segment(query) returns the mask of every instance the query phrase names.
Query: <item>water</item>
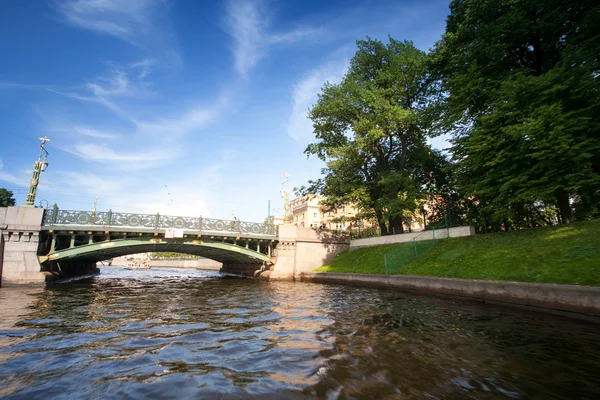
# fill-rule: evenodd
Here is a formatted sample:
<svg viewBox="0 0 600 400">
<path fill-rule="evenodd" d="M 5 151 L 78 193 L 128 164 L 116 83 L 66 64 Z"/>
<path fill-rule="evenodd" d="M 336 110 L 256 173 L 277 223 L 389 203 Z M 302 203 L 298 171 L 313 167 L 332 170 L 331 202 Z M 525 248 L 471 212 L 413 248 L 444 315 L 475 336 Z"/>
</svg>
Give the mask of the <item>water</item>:
<svg viewBox="0 0 600 400">
<path fill-rule="evenodd" d="M 600 399 L 600 329 L 596 323 L 469 302 L 416 297 L 395 292 L 337 286 L 282 282 L 268 283 L 254 280 L 224 279 L 216 273 L 175 269 L 128 271 L 118 268 L 103 268 L 100 276 L 85 282 L 72 282 L 35 289 L 0 288 L 0 399 L 35 399 L 248 398 L 399 399 L 501 399 L 507 398 L 572 399 Z"/>
</svg>

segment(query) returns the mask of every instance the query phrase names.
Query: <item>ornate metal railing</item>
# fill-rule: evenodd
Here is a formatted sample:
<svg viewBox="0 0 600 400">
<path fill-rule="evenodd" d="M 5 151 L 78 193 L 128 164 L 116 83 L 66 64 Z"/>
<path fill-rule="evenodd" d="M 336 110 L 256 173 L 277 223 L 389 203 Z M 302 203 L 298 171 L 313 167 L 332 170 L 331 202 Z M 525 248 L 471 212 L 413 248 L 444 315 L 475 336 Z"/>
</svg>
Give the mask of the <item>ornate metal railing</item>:
<svg viewBox="0 0 600 400">
<path fill-rule="evenodd" d="M 73 210 L 62 210 L 55 208 L 44 211 L 43 226 L 68 225 L 84 226 L 121 227 L 160 229 L 177 229 L 190 230 L 199 233 L 226 233 L 248 235 L 263 235 L 276 236 L 276 227 L 265 223 L 258 223 L 234 220 L 226 220 L 196 217 L 169 216 L 156 214 L 119 213 L 110 211 L 106 212 L 81 211 Z"/>
</svg>

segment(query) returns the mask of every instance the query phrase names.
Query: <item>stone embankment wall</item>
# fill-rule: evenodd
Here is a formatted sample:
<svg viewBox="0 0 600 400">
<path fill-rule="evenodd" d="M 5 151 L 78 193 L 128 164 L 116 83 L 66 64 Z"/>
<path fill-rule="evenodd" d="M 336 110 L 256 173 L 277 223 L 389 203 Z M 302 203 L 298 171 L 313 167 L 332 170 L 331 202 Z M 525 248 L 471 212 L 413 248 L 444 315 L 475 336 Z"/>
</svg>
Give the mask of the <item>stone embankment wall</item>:
<svg viewBox="0 0 600 400">
<path fill-rule="evenodd" d="M 222 268 L 222 263 L 206 258 L 202 258 L 198 259 L 150 259 L 150 267 L 181 268 L 188 268 L 218 271 Z M 119 257 L 112 260 L 112 266 L 124 266 L 128 262 L 127 257 Z"/>
<path fill-rule="evenodd" d="M 326 273 L 310 273 L 301 275 L 301 281 L 321 283 L 343 284 L 355 286 L 394 289 L 401 291 L 408 291 L 468 297 L 477 299 L 522 306 L 536 307 L 545 309 L 580 313 L 600 317 L 600 287 L 570 285 L 562 284 L 547 284 L 501 281 L 446 278 L 419 276 L 391 275 L 393 276 L 362 274 Z"/>
<path fill-rule="evenodd" d="M 471 236 L 475 235 L 475 228 L 472 226 L 463 226 L 446 229 L 433 230 L 400 234 L 383 236 L 352 240 L 349 247 L 352 250 L 363 247 L 368 247 L 386 244 L 391 244 L 407 242 L 411 241 L 416 238 L 418 240 L 428 240 L 457 237 Z"/>
</svg>

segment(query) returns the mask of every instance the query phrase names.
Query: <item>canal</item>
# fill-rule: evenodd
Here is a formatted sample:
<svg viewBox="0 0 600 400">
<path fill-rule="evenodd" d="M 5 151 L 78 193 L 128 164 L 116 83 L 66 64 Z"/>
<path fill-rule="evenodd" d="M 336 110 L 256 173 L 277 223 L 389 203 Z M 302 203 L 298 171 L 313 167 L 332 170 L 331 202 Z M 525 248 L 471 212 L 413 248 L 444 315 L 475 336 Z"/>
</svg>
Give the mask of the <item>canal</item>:
<svg viewBox="0 0 600 400">
<path fill-rule="evenodd" d="M 421 297 L 397 292 L 329 285 L 224 278 L 217 273 L 182 269 L 158 269 L 134 271 L 108 266 L 94 279 L 50 285 L 45 288 L 0 288 L 0 399 L 64 399 L 227 398 L 292 399 L 296 398 L 351 399 L 600 399 L 600 326 L 595 322 L 466 301 Z"/>
</svg>

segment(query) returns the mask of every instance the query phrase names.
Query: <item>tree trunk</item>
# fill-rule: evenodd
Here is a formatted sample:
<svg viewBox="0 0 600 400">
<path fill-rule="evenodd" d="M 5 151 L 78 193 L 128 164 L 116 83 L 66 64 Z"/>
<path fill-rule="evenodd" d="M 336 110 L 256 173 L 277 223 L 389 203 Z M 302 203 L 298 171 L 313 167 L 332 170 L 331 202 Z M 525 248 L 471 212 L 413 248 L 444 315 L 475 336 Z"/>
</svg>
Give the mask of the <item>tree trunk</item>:
<svg viewBox="0 0 600 400">
<path fill-rule="evenodd" d="M 389 228 L 390 234 L 396 234 L 403 233 L 404 231 L 403 227 L 402 218 L 399 216 L 393 216 L 395 217 L 390 217 L 389 224 Z"/>
<path fill-rule="evenodd" d="M 569 196 L 567 192 L 563 189 L 557 189 L 556 191 L 557 201 L 562 223 L 569 223 L 573 222 L 573 218 L 571 208 L 569 202 Z"/>
<path fill-rule="evenodd" d="M 377 220 L 380 230 L 381 236 L 384 236 L 389 234 L 387 228 L 384 217 L 382 212 L 378 210 L 375 211 L 375 212 Z"/>
</svg>

